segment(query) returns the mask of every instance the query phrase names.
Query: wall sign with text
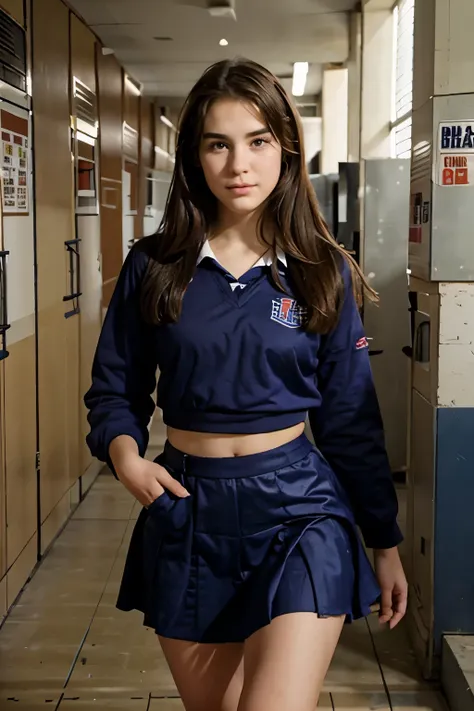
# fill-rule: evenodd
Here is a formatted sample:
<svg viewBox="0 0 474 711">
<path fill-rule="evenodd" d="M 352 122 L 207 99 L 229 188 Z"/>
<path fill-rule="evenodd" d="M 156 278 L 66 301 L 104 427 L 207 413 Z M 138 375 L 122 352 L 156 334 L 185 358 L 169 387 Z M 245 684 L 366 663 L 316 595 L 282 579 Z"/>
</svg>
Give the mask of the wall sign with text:
<svg viewBox="0 0 474 711">
<path fill-rule="evenodd" d="M 0 152 L 0 162 L 3 180 L 3 213 L 22 215 L 28 214 L 29 206 L 28 184 L 29 158 L 28 129 L 28 120 L 2 109 L 0 113 L 0 131 L 1 135 Z"/>
<path fill-rule="evenodd" d="M 459 122 L 444 122 L 440 123 L 438 132 L 436 182 L 439 186 L 452 187 L 460 187 L 474 185 L 474 120 Z"/>
</svg>

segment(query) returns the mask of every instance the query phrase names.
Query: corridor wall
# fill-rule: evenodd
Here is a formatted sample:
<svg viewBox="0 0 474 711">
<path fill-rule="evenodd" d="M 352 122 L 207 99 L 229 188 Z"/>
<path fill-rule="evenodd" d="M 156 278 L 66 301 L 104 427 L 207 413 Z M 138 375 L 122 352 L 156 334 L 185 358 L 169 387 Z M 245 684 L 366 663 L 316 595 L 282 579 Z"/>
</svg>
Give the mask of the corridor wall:
<svg viewBox="0 0 474 711">
<path fill-rule="evenodd" d="M 140 123 L 141 102 L 140 91 L 131 77 L 124 73 L 123 94 L 123 137 L 122 148 L 123 154 L 122 177 L 122 206 L 123 212 L 122 231 L 123 258 L 125 258 L 135 239 L 143 234 L 139 222 L 139 201 L 140 161 L 141 156 L 140 139 L 141 121 Z"/>
<path fill-rule="evenodd" d="M 17 23 L 23 27 L 25 27 L 25 15 L 24 0 L 3 0 L 1 4 L 2 9 L 10 15 Z"/>
<path fill-rule="evenodd" d="M 0 123 L 2 130 L 1 156 L 2 168 L 2 180 L 0 195 L 0 248 L 2 255 L 0 274 L 1 304 L 0 323 L 2 327 L 0 350 L 0 612 L 4 613 L 36 561 L 37 547 L 36 442 L 36 340 L 34 274 L 34 204 L 31 198 L 32 187 L 31 152 L 31 116 L 29 110 L 29 99 L 25 92 L 1 85 Z M 24 43 L 24 18 L 22 2 L 6 2 L 8 14 L 2 16 L 2 32 L 15 34 L 19 43 Z M 15 196 L 12 204 L 10 187 L 7 200 L 4 186 L 3 167 L 7 162 L 22 175 L 26 201 L 21 205 Z M 7 409 L 12 415 L 5 417 Z"/>
<path fill-rule="evenodd" d="M 147 206 L 149 206 L 152 193 L 150 182 L 154 165 L 154 124 L 155 118 L 154 107 L 154 103 L 145 97 L 142 97 L 140 107 L 140 130 L 141 144 L 139 176 L 138 213 L 135 223 L 135 239 L 144 236 L 144 220 L 146 213 Z"/>
<path fill-rule="evenodd" d="M 0 623 L 32 573 L 102 467 L 91 458 L 84 439 L 88 428 L 82 396 L 89 386 L 92 360 L 102 321 L 125 255 L 123 235 L 123 179 L 127 173 L 131 241 L 143 235 L 143 219 L 148 198 L 147 181 L 155 165 L 155 111 L 152 101 L 142 96 L 140 87 L 125 72 L 113 55 L 103 53 L 100 42 L 63 0 L 0 0 L 0 10 L 24 28 L 28 52 L 29 93 L 25 94 L 25 119 L 15 115 L 13 104 L 6 119 L 26 133 L 32 152 L 30 170 L 30 210 L 20 216 L 3 214 L 3 193 L 0 189 L 0 251 L 11 245 L 8 268 L 11 277 L 8 288 L 11 327 L 8 331 L 8 357 L 2 359 L 0 346 Z M 1 126 L 6 115 L 3 102 L 0 117 Z M 10 89 L 0 81 L 0 93 Z M 81 104 L 81 91 L 88 100 Z"/>
</svg>

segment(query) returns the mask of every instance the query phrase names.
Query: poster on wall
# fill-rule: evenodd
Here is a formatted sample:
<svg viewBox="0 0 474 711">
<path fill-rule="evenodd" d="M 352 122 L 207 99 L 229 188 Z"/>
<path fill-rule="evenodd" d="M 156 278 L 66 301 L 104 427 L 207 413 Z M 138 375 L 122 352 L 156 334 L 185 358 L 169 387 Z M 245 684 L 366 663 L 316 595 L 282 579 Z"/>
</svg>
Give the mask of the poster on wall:
<svg viewBox="0 0 474 711">
<path fill-rule="evenodd" d="M 27 137 L 3 128 L 1 130 L 2 145 L 1 164 L 3 180 L 3 209 L 5 213 L 28 213 L 28 182 L 27 178 L 28 174 L 28 139 Z"/>
<path fill-rule="evenodd" d="M 459 121 L 443 122 L 439 123 L 437 153 L 437 166 L 435 179 L 437 184 L 444 187 L 464 187 L 474 185 L 474 120 L 469 121 Z"/>
</svg>

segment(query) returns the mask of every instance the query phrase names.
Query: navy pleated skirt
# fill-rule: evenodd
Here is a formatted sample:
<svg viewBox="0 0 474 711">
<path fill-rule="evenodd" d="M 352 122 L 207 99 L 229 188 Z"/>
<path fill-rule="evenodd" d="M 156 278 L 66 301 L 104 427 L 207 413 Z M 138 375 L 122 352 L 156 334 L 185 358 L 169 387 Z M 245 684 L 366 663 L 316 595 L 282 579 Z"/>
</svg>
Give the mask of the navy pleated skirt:
<svg viewBox="0 0 474 711">
<path fill-rule="evenodd" d="M 322 617 L 346 615 L 346 622 L 368 615 L 372 604 L 379 600 L 380 593 L 375 576 L 361 543 L 347 498 L 334 474 L 317 449 L 303 435 L 290 443 L 261 454 L 225 459 L 193 457 L 183 454 L 167 443 L 157 461 L 185 486 L 192 496 L 182 500 L 167 492 L 140 513 L 132 536 L 117 604 L 120 610 L 137 609 L 144 613 L 144 624 L 164 637 L 207 643 L 241 642 L 279 615 L 297 612 L 312 612 Z"/>
</svg>

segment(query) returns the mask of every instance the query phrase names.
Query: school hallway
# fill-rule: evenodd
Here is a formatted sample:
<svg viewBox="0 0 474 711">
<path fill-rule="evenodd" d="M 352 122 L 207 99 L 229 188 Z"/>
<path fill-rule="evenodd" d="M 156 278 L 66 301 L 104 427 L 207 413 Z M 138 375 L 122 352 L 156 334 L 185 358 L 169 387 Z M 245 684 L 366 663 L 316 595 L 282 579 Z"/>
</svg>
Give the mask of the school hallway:
<svg viewBox="0 0 474 711">
<path fill-rule="evenodd" d="M 141 613 L 122 613 L 115 608 L 115 601 L 131 533 L 140 508 L 125 489 L 108 471 L 99 476 L 89 492 L 55 542 L 0 630 L 0 711 L 37 711 L 44 709 L 67 711 L 97 709 L 113 709 L 117 711 L 181 711 L 183 707 L 153 631 L 143 627 Z M 327 678 L 326 686 L 319 707 L 345 711 L 354 709 L 447 711 L 440 692 L 421 677 L 404 628 L 391 632 L 381 631 L 375 616 L 367 622 L 361 621 L 346 628 Z M 153 458 L 161 449 L 164 439 L 163 427 L 157 417 L 151 431 L 151 444 L 147 456 Z M 403 509 L 403 491 L 400 499 Z"/>
</svg>

